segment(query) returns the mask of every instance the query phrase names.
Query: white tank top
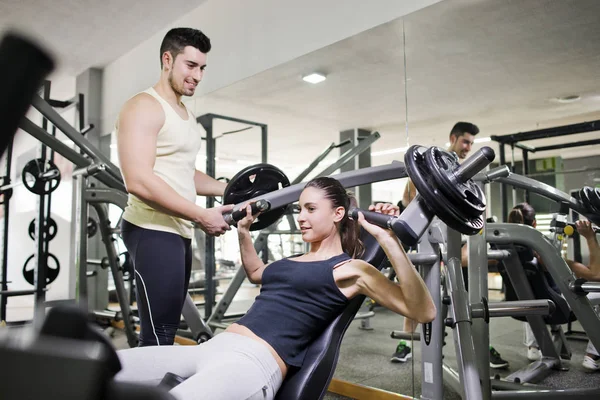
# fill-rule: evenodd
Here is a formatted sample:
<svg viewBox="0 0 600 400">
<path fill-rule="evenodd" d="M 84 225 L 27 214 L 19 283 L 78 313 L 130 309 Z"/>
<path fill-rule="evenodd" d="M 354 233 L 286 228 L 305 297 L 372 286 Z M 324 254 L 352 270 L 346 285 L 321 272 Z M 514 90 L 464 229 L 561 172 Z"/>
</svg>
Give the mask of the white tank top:
<svg viewBox="0 0 600 400">
<path fill-rule="evenodd" d="M 153 171 L 179 194 L 191 202 L 196 202 L 196 192 L 194 180 L 196 158 L 201 146 L 201 131 L 198 127 L 195 117 L 188 108 L 188 119 L 185 120 L 172 108 L 170 104 L 159 95 L 153 87 L 142 92 L 153 96 L 162 106 L 165 116 L 165 121 L 157 136 L 156 151 L 156 159 Z M 190 221 L 169 215 L 156 210 L 132 194 L 128 194 L 128 206 L 124 209 L 123 219 L 133 224 L 143 228 L 174 233 L 186 238 L 191 238 L 193 233 L 193 225 Z"/>
</svg>

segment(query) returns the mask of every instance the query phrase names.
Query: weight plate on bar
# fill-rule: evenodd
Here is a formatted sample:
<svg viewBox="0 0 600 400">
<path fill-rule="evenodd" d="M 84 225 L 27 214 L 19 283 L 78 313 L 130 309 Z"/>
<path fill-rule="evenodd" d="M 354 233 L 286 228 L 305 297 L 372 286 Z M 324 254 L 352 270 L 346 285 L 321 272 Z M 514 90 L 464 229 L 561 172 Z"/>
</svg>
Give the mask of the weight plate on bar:
<svg viewBox="0 0 600 400">
<path fill-rule="evenodd" d="M 44 240 L 49 241 L 55 238 L 57 233 L 57 226 L 56 222 L 52 218 L 48 218 L 45 225 L 44 230 Z M 30 222 L 28 230 L 29 236 L 34 241 L 37 233 L 35 222 L 35 218 Z"/>
<path fill-rule="evenodd" d="M 468 217 L 479 217 L 486 209 L 485 196 L 481 188 L 473 181 L 460 182 L 454 173 L 460 166 L 454 155 L 437 147 L 432 147 L 424 153 L 426 163 L 439 188 L 449 199 L 452 203 L 456 205 L 460 214 L 465 213 Z"/>
<path fill-rule="evenodd" d="M 594 189 L 588 186 L 584 186 L 579 192 L 580 199 L 584 206 L 589 212 L 594 213 L 600 213 L 600 208 L 595 208 L 595 201 L 596 193 Z"/>
<path fill-rule="evenodd" d="M 594 188 L 596 189 L 590 187 L 588 193 L 587 191 L 587 196 L 593 209 L 594 209 L 596 213 L 600 214 L 600 191 L 598 188 Z"/>
<path fill-rule="evenodd" d="M 482 216 L 474 217 L 469 217 L 465 214 L 458 211 L 461 205 L 460 203 L 454 203 L 438 188 L 438 184 L 433 177 L 428 165 L 425 155 L 427 148 L 423 146 L 414 145 L 409 148 L 404 157 L 406 169 L 410 178 L 427 207 L 451 228 L 467 235 L 474 235 L 482 229 L 484 224 Z"/>
<path fill-rule="evenodd" d="M 57 277 L 60 271 L 60 265 L 57 257 L 50 253 L 48 253 L 46 259 L 46 285 L 52 283 Z M 37 268 L 36 262 L 32 262 L 36 256 L 32 255 L 26 260 L 23 270 L 23 275 L 26 281 L 32 285 L 35 285 L 34 278 L 34 273 L 36 266 Z"/>
<path fill-rule="evenodd" d="M 224 204 L 239 204 L 261 195 L 281 189 L 290 185 L 290 182 L 286 175 L 278 168 L 270 164 L 260 163 L 246 168 L 237 173 L 229 182 L 224 192 L 223 201 Z M 258 217 L 250 227 L 251 231 L 263 229 L 278 221 L 283 215 L 288 205 L 273 209 L 259 215 Z"/>
<path fill-rule="evenodd" d="M 87 234 L 88 238 L 91 238 L 95 236 L 97 232 L 98 228 L 98 224 L 96 220 L 90 217 L 88 218 L 87 229 Z"/>
<path fill-rule="evenodd" d="M 51 160 L 33 159 L 28 162 L 23 169 L 22 174 L 22 180 L 25 187 L 30 191 L 38 195 L 42 195 L 52 193 L 59 185 L 61 178 L 60 172 L 56 165 Z"/>
</svg>

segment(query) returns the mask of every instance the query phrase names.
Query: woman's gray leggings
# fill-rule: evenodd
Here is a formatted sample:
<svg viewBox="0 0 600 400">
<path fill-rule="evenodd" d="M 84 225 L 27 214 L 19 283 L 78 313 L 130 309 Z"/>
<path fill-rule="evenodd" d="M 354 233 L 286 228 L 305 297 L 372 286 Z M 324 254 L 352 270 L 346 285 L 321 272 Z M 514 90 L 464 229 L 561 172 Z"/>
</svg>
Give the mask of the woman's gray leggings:
<svg viewBox="0 0 600 400">
<path fill-rule="evenodd" d="M 273 399 L 282 382 L 282 375 L 278 364 L 268 348 L 259 342 L 245 336 L 233 333 L 223 332 L 204 343 L 197 346 L 158 346 L 133 348 L 117 351 L 123 368 L 116 376 L 115 380 L 158 385 L 167 372 L 188 378 L 169 392 L 179 400 L 205 399 L 216 400 Z"/>
</svg>

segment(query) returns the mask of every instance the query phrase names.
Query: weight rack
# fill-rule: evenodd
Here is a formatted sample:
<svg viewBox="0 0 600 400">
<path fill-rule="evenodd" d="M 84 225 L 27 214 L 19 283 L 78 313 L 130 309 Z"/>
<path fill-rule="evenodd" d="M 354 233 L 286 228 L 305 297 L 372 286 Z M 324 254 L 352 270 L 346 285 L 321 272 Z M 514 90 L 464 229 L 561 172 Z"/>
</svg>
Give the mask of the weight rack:
<svg viewBox="0 0 600 400">
<path fill-rule="evenodd" d="M 0 320 L 6 320 L 7 297 L 34 295 L 34 321 L 44 315 L 45 294 L 47 290 L 47 285 L 52 282 L 60 270 L 60 266 L 56 257 L 49 252 L 49 243 L 56 233 L 56 224 L 51 217 L 51 194 L 58 186 L 60 182 L 60 172 L 53 163 L 54 151 L 51 147 L 49 158 L 47 147 L 43 142 L 40 149 L 40 157 L 32 160 L 26 164 L 21 175 L 21 181 L 26 188 L 39 196 L 37 201 L 38 215 L 29 225 L 29 234 L 36 244 L 36 252 L 27 259 L 23 268 L 23 274 L 25 278 L 35 288 L 30 290 L 8 290 L 8 260 L 9 200 L 12 195 L 14 187 L 22 185 L 20 181 L 11 184 L 11 173 L 13 138 L 12 136 L 7 149 L 6 174 L 2 180 L 2 190 L 5 219 L 4 225 L 2 275 L 2 286 L 0 292 Z M 79 100 L 59 101 L 50 98 L 51 85 L 50 81 L 45 81 L 41 89 L 44 100 L 52 104 L 56 107 L 64 108 L 75 105 L 81 119 L 83 115 L 83 95 L 80 95 Z M 42 114 L 42 130 L 55 138 L 56 134 L 56 127 L 52 125 L 52 132 L 48 133 L 49 125 L 48 119 Z M 48 269 L 49 259 L 55 260 L 54 276 L 49 276 Z M 32 268 L 27 268 L 30 262 L 36 265 Z M 33 182 L 27 179 L 33 176 Z"/>
<path fill-rule="evenodd" d="M 97 212 L 99 219 L 98 225 L 108 257 L 108 263 L 114 279 L 121 311 L 116 313 L 103 310 L 92 312 L 98 317 L 123 321 L 129 345 L 133 347 L 137 345 L 137 336 L 133 323 L 133 317 L 124 283 L 114 237 L 119 231 L 111 227 L 108 217 L 107 204 L 114 204 L 123 210 L 127 203 L 127 192 L 119 169 L 84 136 L 92 127 L 84 128 L 81 133 L 72 126 L 46 101 L 39 96 L 34 96 L 31 105 L 78 147 L 79 151 L 74 150 L 25 117 L 19 123 L 20 128 L 73 163 L 77 169 L 73 172 L 75 198 L 76 218 L 75 244 L 72 259 L 76 269 L 78 286 L 76 292 L 76 303 L 88 312 L 87 292 L 88 266 L 87 253 L 87 234 L 88 206 L 92 206 Z M 89 179 L 93 178 L 107 187 L 99 188 Z M 80 124 L 83 121 L 80 114 Z"/>
</svg>

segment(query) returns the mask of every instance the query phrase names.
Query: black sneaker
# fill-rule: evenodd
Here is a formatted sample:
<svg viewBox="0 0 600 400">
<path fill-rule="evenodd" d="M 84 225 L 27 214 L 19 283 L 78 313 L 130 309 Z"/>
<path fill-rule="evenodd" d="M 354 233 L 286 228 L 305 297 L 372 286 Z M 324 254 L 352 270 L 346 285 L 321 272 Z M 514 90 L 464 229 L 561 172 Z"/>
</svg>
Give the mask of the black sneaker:
<svg viewBox="0 0 600 400">
<path fill-rule="evenodd" d="M 506 360 L 502 359 L 500 355 L 494 348 L 490 346 L 490 367 L 496 369 L 506 368 L 510 365 L 509 364 Z"/>
<path fill-rule="evenodd" d="M 391 362 L 398 362 L 403 363 L 405 362 L 412 357 L 412 353 L 411 349 L 406 343 L 404 340 L 401 340 L 397 346 L 396 350 L 391 359 Z"/>
</svg>

